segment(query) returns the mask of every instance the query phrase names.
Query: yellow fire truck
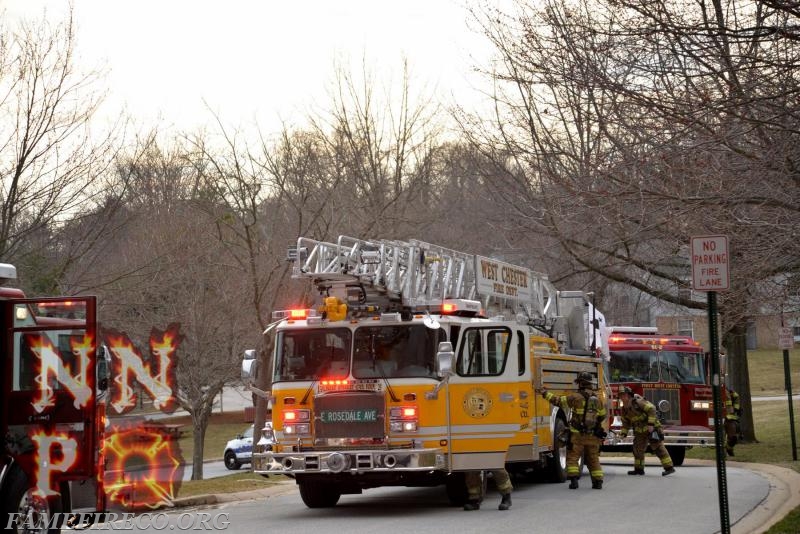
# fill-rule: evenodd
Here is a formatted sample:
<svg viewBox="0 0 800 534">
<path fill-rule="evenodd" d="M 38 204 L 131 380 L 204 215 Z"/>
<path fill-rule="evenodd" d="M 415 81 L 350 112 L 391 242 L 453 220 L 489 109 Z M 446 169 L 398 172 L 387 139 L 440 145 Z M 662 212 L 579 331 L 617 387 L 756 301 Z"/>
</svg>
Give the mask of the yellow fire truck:
<svg viewBox="0 0 800 534">
<path fill-rule="evenodd" d="M 604 384 L 598 347 L 599 314 L 583 292 L 557 292 L 545 275 L 491 258 L 459 252 L 420 241 L 361 240 L 341 235 L 335 244 L 303 238 L 290 251 L 294 277 L 311 279 L 320 293 L 314 307 L 273 312 L 277 320 L 265 334 L 276 336 L 270 371 L 273 427 L 277 442 L 269 452 L 254 448 L 253 468 L 258 474 L 279 473 L 295 477 L 304 503 L 311 508 L 335 506 L 341 496 L 380 486 L 445 486 L 450 501 L 460 505 L 466 498 L 464 471 L 502 468 L 525 474 L 544 469 L 550 481 L 565 481 L 565 445 L 558 438 L 569 416 L 534 393 L 541 386 L 555 392 L 574 389 L 575 375 L 586 370 Z M 252 378 L 254 371 L 252 350 L 247 353 L 242 376 Z"/>
</svg>

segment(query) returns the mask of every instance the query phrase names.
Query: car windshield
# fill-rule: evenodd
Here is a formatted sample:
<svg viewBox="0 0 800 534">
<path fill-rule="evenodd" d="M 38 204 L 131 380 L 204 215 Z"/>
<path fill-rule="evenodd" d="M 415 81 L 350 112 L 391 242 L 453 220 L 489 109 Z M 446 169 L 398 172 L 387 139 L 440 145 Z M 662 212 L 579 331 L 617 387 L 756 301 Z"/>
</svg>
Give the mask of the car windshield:
<svg viewBox="0 0 800 534">
<path fill-rule="evenodd" d="M 332 329 L 319 329 L 287 330 L 279 332 L 277 338 L 276 361 L 274 377 L 274 381 L 309 380 L 315 380 L 327 375 L 347 377 L 349 370 L 349 365 L 351 345 L 351 331 L 342 327 Z"/>
<path fill-rule="evenodd" d="M 658 382 L 703 384 L 705 375 L 704 360 L 700 353 L 646 350 L 633 350 L 629 351 L 611 351 L 608 366 L 610 382 Z"/>
<path fill-rule="evenodd" d="M 250 426 L 244 431 L 243 436 L 245 438 L 252 438 L 253 436 L 254 431 L 253 426 Z"/>
<path fill-rule="evenodd" d="M 399 325 L 365 326 L 358 328 L 353 336 L 350 330 L 344 328 L 285 330 L 278 332 L 274 381 L 306 380 L 345 377 L 351 375 L 351 346 L 353 351 L 352 376 L 358 378 L 435 377 L 435 360 L 439 342 L 447 340 L 443 329 L 433 330 L 421 324 L 403 324 Z"/>
<path fill-rule="evenodd" d="M 697 353 L 665 351 L 661 351 L 660 356 L 661 378 L 663 382 L 704 384 L 704 360 L 701 354 Z"/>
<path fill-rule="evenodd" d="M 356 330 L 354 340 L 353 377 L 358 378 L 381 377 L 391 378 L 404 377 L 435 377 L 435 360 L 438 343 L 447 339 L 442 329 L 434 330 L 420 324 L 410 325 L 376 326 L 362 327 Z"/>
</svg>

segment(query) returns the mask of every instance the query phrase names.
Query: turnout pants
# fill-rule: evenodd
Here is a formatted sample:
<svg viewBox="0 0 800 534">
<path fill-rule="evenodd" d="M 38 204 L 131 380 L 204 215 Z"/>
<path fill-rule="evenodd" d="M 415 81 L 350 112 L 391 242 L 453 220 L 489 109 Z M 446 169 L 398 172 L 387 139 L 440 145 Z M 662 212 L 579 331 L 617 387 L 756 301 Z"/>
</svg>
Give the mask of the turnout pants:
<svg viewBox="0 0 800 534">
<path fill-rule="evenodd" d="M 634 467 L 643 470 L 645 465 L 645 454 L 650 449 L 660 460 L 663 468 L 667 469 L 674 466 L 669 454 L 662 441 L 655 443 L 650 443 L 649 438 L 650 434 L 646 431 L 641 433 L 635 433 L 633 445 Z"/>
<path fill-rule="evenodd" d="M 465 473 L 465 480 L 468 492 L 468 501 L 480 501 L 482 498 L 482 484 L 480 471 L 469 471 Z M 508 494 L 512 492 L 513 488 L 508 472 L 505 469 L 491 470 L 498 491 L 502 494 Z"/>
<path fill-rule="evenodd" d="M 603 473 L 600 461 L 600 450 L 601 440 L 592 434 L 584 434 L 573 432 L 571 435 L 571 444 L 568 448 L 566 460 L 566 469 L 568 478 L 578 478 L 580 473 L 579 470 L 579 462 L 582 456 L 588 468 L 592 480 L 603 480 Z"/>
</svg>

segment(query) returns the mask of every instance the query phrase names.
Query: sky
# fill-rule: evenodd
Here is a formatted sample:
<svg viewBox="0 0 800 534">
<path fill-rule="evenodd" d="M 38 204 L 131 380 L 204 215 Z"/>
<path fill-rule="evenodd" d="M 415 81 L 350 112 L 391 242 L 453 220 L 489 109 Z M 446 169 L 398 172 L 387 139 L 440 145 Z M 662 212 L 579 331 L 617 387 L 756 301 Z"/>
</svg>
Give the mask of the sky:
<svg viewBox="0 0 800 534">
<path fill-rule="evenodd" d="M 491 51 L 485 39 L 467 26 L 469 17 L 462 0 L 94 0 L 74 0 L 78 58 L 82 67 L 106 69 L 105 87 L 109 92 L 103 113 L 114 118 L 125 108 L 140 125 L 151 124 L 186 131 L 212 122 L 214 113 L 227 125 L 237 127 L 256 124 L 264 131 L 278 131 L 282 122 L 301 125 L 307 111 L 328 104 L 336 60 L 342 62 L 355 72 L 361 72 L 363 63 L 386 85 L 402 79 L 402 59 L 407 58 L 412 78 L 412 91 L 429 93 L 446 103 L 479 100 L 479 78 L 473 71 L 474 64 L 488 60 Z M 10 21 L 19 18 L 62 18 L 69 5 L 68 0 L 0 0 L 0 9 Z"/>
</svg>

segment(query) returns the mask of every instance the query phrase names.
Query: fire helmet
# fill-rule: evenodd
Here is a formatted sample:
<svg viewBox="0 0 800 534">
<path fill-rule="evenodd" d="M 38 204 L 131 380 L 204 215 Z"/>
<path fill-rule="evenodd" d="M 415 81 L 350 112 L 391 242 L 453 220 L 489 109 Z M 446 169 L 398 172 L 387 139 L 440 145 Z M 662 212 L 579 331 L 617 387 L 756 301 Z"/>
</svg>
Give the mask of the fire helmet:
<svg viewBox="0 0 800 534">
<path fill-rule="evenodd" d="M 623 386 L 619 388 L 619 394 L 627 394 L 631 396 L 632 398 L 634 395 L 634 393 L 632 389 L 628 386 Z"/>
<path fill-rule="evenodd" d="M 595 381 L 593 376 L 588 372 L 580 372 L 574 382 L 580 385 L 583 384 L 594 385 Z"/>
</svg>

